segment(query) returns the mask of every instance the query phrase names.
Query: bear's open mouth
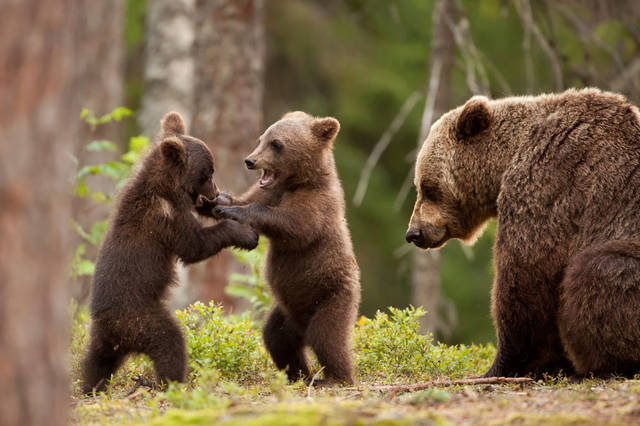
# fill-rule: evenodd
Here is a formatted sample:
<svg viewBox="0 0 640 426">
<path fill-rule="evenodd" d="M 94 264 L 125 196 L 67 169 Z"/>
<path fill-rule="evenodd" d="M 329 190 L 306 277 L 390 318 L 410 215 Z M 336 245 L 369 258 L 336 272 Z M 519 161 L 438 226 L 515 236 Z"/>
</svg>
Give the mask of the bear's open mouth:
<svg viewBox="0 0 640 426">
<path fill-rule="evenodd" d="M 273 171 L 266 169 L 262 169 L 262 174 L 259 181 L 259 187 L 264 188 L 272 184 L 275 180 L 275 174 Z"/>
</svg>

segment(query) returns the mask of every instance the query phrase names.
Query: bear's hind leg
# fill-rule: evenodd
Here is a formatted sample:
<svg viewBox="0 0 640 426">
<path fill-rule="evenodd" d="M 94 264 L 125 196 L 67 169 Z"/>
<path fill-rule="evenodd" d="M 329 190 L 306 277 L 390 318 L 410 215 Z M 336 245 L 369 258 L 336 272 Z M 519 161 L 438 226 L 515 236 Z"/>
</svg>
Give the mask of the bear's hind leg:
<svg viewBox="0 0 640 426">
<path fill-rule="evenodd" d="M 162 307 L 158 307 L 147 319 L 147 324 L 145 328 L 145 337 L 139 351 L 148 355 L 153 362 L 159 385 L 164 386 L 172 382 L 185 382 L 187 373 L 187 357 L 185 339 L 179 327 L 169 313 Z"/>
<path fill-rule="evenodd" d="M 569 264 L 561 287 L 562 291 L 559 318 L 559 327 L 563 342 L 570 358 L 575 365 L 577 375 L 585 375 L 592 373 L 598 376 L 608 376 L 617 374 L 631 376 L 640 371 L 640 243 L 633 241 L 613 241 L 584 250 L 576 255 Z"/>
<path fill-rule="evenodd" d="M 114 374 L 126 357 L 127 353 L 122 347 L 108 343 L 94 331 L 94 335 L 91 336 L 88 352 L 83 362 L 83 378 L 82 393 L 88 394 L 105 390 L 108 381 L 112 374 Z"/>
<path fill-rule="evenodd" d="M 294 382 L 303 377 L 309 377 L 309 372 L 308 363 L 304 351 L 304 340 L 303 336 L 293 322 L 286 317 L 280 308 L 276 306 L 269 315 L 267 320 L 263 329 L 263 336 L 266 348 L 279 370 L 286 370 L 289 381 Z"/>
<path fill-rule="evenodd" d="M 351 349 L 351 335 L 355 320 L 355 312 L 353 307 L 349 306 L 349 299 L 339 300 L 335 297 L 328 301 L 314 313 L 306 332 L 306 341 L 314 351 L 320 364 L 324 367 L 324 379 L 318 384 L 346 384 L 350 385 L 354 383 L 352 354 Z"/>
</svg>

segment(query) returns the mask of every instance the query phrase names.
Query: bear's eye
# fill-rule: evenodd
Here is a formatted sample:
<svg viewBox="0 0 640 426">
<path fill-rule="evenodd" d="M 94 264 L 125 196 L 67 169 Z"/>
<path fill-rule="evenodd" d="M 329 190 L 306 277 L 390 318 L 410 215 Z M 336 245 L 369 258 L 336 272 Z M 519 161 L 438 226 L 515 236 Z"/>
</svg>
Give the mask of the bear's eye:
<svg viewBox="0 0 640 426">
<path fill-rule="evenodd" d="M 430 185 L 424 184 L 421 187 L 422 198 L 425 200 L 429 200 L 435 202 L 440 200 L 441 194 L 438 188 Z"/>
<path fill-rule="evenodd" d="M 276 139 L 275 139 L 270 142 L 271 147 L 276 151 L 279 152 L 282 150 L 283 146 L 282 142 Z"/>
</svg>

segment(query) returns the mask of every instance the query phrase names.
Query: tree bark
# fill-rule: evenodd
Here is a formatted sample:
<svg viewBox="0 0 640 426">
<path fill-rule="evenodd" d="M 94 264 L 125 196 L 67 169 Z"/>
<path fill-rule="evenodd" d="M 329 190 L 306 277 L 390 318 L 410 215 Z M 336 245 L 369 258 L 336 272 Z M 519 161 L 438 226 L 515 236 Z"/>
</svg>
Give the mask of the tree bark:
<svg viewBox="0 0 640 426">
<path fill-rule="evenodd" d="M 144 82 L 145 87 L 139 121 L 143 134 L 153 138 L 159 131 L 161 118 L 169 111 L 180 112 L 189 130 L 194 108 L 194 70 L 193 47 L 195 36 L 194 22 L 195 10 L 195 0 L 154 0 L 147 2 L 146 20 L 145 24 L 146 58 Z"/>
<path fill-rule="evenodd" d="M 195 81 L 195 106 L 191 131 L 193 135 L 205 141 L 213 151 L 216 165 L 215 180 L 220 188 L 237 193 L 247 189 L 251 180 L 243 165 L 243 160 L 252 149 L 261 131 L 265 49 L 264 45 L 263 0 L 197 0 L 196 6 Z M 200 296 L 206 300 L 212 299 L 232 307 L 234 302 L 223 292 L 229 273 L 234 268 L 232 255 L 226 250 L 210 260 L 190 270 L 190 278 L 201 287 Z"/>
<path fill-rule="evenodd" d="M 430 76 L 426 94 L 426 102 L 423 114 L 418 145 L 420 147 L 428 135 L 429 130 L 433 121 L 449 109 L 451 102 L 451 74 L 454 64 L 456 50 L 451 25 L 456 22 L 456 18 L 459 12 L 455 0 L 437 0 L 433 12 L 433 33 L 431 47 L 431 57 Z M 424 251 L 414 247 L 413 251 L 412 300 L 415 306 L 422 306 L 429 313 L 421 318 L 420 324 L 422 332 L 437 332 L 439 325 L 440 285 L 440 252 L 436 250 Z"/>
<path fill-rule="evenodd" d="M 178 111 L 182 116 L 190 133 L 194 107 L 194 59 L 193 54 L 195 35 L 195 0 L 154 0 L 147 3 L 145 26 L 145 51 L 144 90 L 141 109 L 138 122 L 143 134 L 154 139 L 160 130 L 160 120 L 168 111 Z M 198 297 L 189 281 L 186 268 L 179 264 L 178 269 L 179 285 L 172 288 L 170 304 L 174 308 L 183 308 Z"/>
<path fill-rule="evenodd" d="M 78 2 L 71 0 L 13 0 L 3 2 L 0 8 L 0 91 L 0 232 L 0 425 L 66 425 L 68 405 L 67 357 L 68 345 L 67 333 L 69 296 L 67 266 L 70 207 L 69 172 L 73 167 L 71 160 L 77 128 L 74 124 L 77 115 L 72 111 L 74 64 L 73 51 L 74 21 Z"/>
</svg>

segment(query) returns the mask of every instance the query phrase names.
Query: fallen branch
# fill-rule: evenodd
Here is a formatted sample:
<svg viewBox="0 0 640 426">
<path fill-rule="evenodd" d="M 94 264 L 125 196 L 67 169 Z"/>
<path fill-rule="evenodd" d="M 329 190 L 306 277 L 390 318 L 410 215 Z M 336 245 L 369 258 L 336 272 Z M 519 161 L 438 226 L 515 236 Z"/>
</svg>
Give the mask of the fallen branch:
<svg viewBox="0 0 640 426">
<path fill-rule="evenodd" d="M 347 388 L 343 390 L 366 391 L 364 390 L 375 391 L 392 392 L 387 399 L 391 399 L 399 392 L 417 391 L 433 387 L 444 387 L 464 385 L 496 384 L 515 383 L 528 383 L 534 380 L 527 377 L 489 377 L 487 378 L 473 378 L 457 380 L 434 380 L 417 384 L 401 385 L 388 385 L 366 386 L 360 386 L 352 388 Z"/>
</svg>

